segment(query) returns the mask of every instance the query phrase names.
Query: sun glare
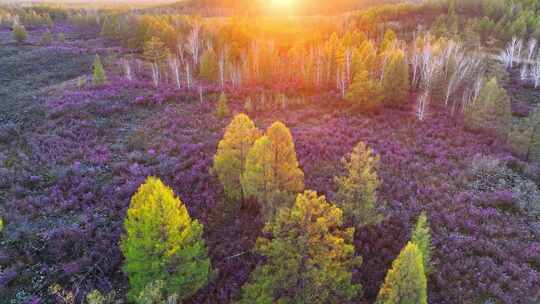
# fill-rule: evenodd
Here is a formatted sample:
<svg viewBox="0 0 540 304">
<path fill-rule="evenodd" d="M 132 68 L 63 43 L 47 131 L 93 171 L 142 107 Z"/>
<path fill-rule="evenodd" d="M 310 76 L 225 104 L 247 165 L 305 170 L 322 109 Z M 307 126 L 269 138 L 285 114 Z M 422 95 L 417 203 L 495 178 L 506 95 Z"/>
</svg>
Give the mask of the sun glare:
<svg viewBox="0 0 540 304">
<path fill-rule="evenodd" d="M 272 8 L 276 10 L 285 11 L 292 11 L 296 3 L 296 0 L 270 0 L 269 2 Z"/>
</svg>

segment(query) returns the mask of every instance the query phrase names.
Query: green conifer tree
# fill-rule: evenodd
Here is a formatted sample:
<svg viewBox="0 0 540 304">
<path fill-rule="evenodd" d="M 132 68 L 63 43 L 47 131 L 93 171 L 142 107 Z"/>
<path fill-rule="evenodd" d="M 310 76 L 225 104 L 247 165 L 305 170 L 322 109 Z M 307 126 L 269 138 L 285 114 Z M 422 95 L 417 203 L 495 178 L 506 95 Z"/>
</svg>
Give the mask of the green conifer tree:
<svg viewBox="0 0 540 304">
<path fill-rule="evenodd" d="M 479 94 L 477 99 L 470 105 L 466 107 L 465 114 L 465 122 L 467 127 L 474 131 L 479 131 L 504 138 L 506 138 L 510 126 L 511 118 L 511 101 L 504 88 L 500 86 L 496 78 L 493 78 L 485 83 Z"/>
<path fill-rule="evenodd" d="M 382 88 L 379 82 L 369 78 L 369 74 L 367 70 L 363 69 L 356 72 L 353 82 L 349 87 L 345 99 L 352 105 L 354 109 L 365 112 L 371 112 L 380 107 L 383 97 Z"/>
<path fill-rule="evenodd" d="M 265 262 L 257 267 L 252 274 L 249 281 L 242 289 L 240 304 L 265 303 L 346 303 L 361 293 L 361 286 L 353 283 L 351 277 L 351 268 L 360 266 L 362 258 L 355 256 L 353 241 L 354 228 L 343 228 L 341 210 L 327 202 L 324 196 L 319 196 L 313 191 L 308 191 L 298 195 L 293 207 L 281 209 L 275 219 L 268 223 L 264 230 L 265 236 L 258 239 L 254 250 L 265 257 Z"/>
<path fill-rule="evenodd" d="M 211 82 L 217 82 L 219 70 L 218 65 L 218 60 L 215 52 L 213 48 L 208 48 L 203 54 L 201 58 L 200 67 L 199 77 L 204 80 Z"/>
<path fill-rule="evenodd" d="M 107 77 L 101 61 L 100 57 L 97 53 L 93 64 L 93 84 L 97 86 L 105 84 L 107 81 Z"/>
<path fill-rule="evenodd" d="M 430 229 L 426 213 L 422 212 L 418 218 L 414 229 L 412 233 L 411 241 L 417 245 L 421 253 L 422 253 L 424 269 L 427 275 L 431 270 L 431 252 L 432 250 Z"/>
<path fill-rule="evenodd" d="M 533 112 L 526 118 L 522 119 L 518 123 L 513 124 L 512 129 L 508 137 L 509 143 L 513 151 L 526 158 L 527 161 L 531 160 L 536 161 L 540 160 L 540 106 L 537 106 Z"/>
<path fill-rule="evenodd" d="M 391 29 L 389 29 L 385 32 L 384 36 L 380 51 L 383 52 L 385 52 L 392 49 L 395 45 L 397 41 L 397 36 L 395 32 Z"/>
<path fill-rule="evenodd" d="M 13 39 L 18 43 L 23 43 L 27 41 L 28 35 L 26 29 L 23 25 L 17 24 L 13 26 L 12 35 L 13 35 Z"/>
<path fill-rule="evenodd" d="M 370 41 L 366 40 L 353 52 L 352 64 L 352 68 L 353 78 L 359 73 L 365 70 L 369 71 L 369 76 L 372 77 L 376 74 L 375 73 L 378 68 L 377 59 L 377 52 L 374 45 Z"/>
<path fill-rule="evenodd" d="M 232 201 L 243 200 L 244 196 L 240 180 L 241 176 L 245 169 L 246 160 L 249 149 L 252 147 L 256 139 L 260 137 L 260 132 L 248 116 L 244 114 L 237 114 L 227 127 L 223 139 L 219 142 L 217 152 L 214 158 L 213 169 L 218 176 L 228 198 Z"/>
<path fill-rule="evenodd" d="M 241 180 L 242 186 L 247 198 L 251 197 L 256 198 L 262 205 L 263 213 L 267 219 L 274 215 L 279 207 L 292 203 L 296 194 L 300 192 L 304 189 L 304 175 L 302 171 L 299 167 L 293 140 L 289 129 L 282 122 L 276 122 L 267 129 L 266 135 L 258 139 L 248 153 L 245 170 Z"/>
<path fill-rule="evenodd" d="M 218 101 L 217 107 L 216 110 L 216 115 L 218 119 L 222 119 L 229 115 L 230 113 L 230 111 L 228 105 L 228 99 L 225 93 L 223 92 L 222 92 Z"/>
<path fill-rule="evenodd" d="M 382 86 L 384 94 L 384 100 L 386 104 L 395 105 L 406 103 L 410 87 L 409 72 L 409 68 L 405 58 L 405 53 L 401 50 L 391 50 L 387 55 L 387 61 L 383 68 L 382 82 Z"/>
<path fill-rule="evenodd" d="M 123 268 L 129 279 L 130 287 L 127 298 L 135 302 L 143 289 L 152 282 L 162 280 L 165 284 L 163 290 L 166 295 L 177 294 L 181 300 L 192 295 L 207 283 L 211 267 L 202 235 L 203 227 L 198 221 L 191 218 L 184 204 L 174 194 L 172 190 L 166 186 L 157 178 L 149 177 L 132 198 L 124 224 L 126 233 L 122 238 L 120 246 L 125 258 L 125 263 Z"/>
<path fill-rule="evenodd" d="M 342 209 L 345 217 L 348 221 L 360 226 L 372 224 L 381 220 L 381 216 L 376 209 L 377 207 L 377 195 L 376 191 L 380 183 L 376 170 L 380 160 L 379 156 L 374 154 L 372 149 L 367 146 L 363 142 L 359 142 L 348 157 L 341 160 L 346 170 L 347 175 L 341 176 L 335 178 L 338 188 L 336 195 L 336 205 Z"/>
<path fill-rule="evenodd" d="M 393 262 L 391 268 L 388 272 L 377 297 L 376 304 L 427 304 L 427 281 L 423 266 L 422 254 L 415 243 L 409 242 L 402 250 L 397 258 Z"/>
</svg>

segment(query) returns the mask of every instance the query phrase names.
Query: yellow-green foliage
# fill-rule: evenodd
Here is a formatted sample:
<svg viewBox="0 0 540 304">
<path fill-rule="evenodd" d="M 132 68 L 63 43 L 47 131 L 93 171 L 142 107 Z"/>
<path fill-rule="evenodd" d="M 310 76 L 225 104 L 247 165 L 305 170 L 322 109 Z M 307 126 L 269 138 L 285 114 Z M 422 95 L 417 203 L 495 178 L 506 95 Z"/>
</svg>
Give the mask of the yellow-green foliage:
<svg viewBox="0 0 540 304">
<path fill-rule="evenodd" d="M 431 236 L 430 229 L 426 213 L 422 212 L 418 218 L 414 229 L 412 233 L 411 241 L 417 245 L 419 250 L 422 254 L 424 269 L 427 274 L 431 271 L 431 253 L 432 249 L 431 242 Z"/>
<path fill-rule="evenodd" d="M 353 241 L 354 228 L 342 228 L 342 211 L 338 208 L 327 202 L 324 196 L 319 196 L 313 191 L 307 191 L 298 195 L 294 207 L 281 209 L 275 219 L 268 223 L 264 229 L 265 236 L 258 239 L 254 250 L 265 257 L 265 263 L 257 267 L 252 274 L 248 283 L 243 286 L 240 303 L 346 303 L 361 292 L 361 286 L 352 283 L 350 270 L 354 267 L 359 267 L 361 263 L 361 257 L 355 257 Z"/>
<path fill-rule="evenodd" d="M 256 139 L 260 137 L 260 132 L 248 116 L 244 114 L 237 114 L 227 127 L 223 139 L 219 142 L 217 152 L 214 158 L 213 168 L 225 190 L 227 197 L 232 201 L 244 198 L 240 178 L 244 171 L 248 152 L 253 145 Z"/>
<path fill-rule="evenodd" d="M 402 250 L 397 258 L 393 262 L 391 268 L 386 275 L 385 280 L 379 292 L 376 302 L 376 304 L 427 304 L 427 282 L 424 270 L 422 258 L 422 254 L 415 243 L 409 242 Z"/>
<path fill-rule="evenodd" d="M 389 29 L 385 32 L 384 36 L 380 51 L 383 52 L 392 49 L 397 41 L 397 37 L 394 31 L 390 29 Z"/>
<path fill-rule="evenodd" d="M 465 117 L 466 126 L 472 130 L 485 132 L 494 135 L 506 138 L 507 133 L 510 125 L 511 117 L 511 101 L 504 88 L 500 86 L 496 78 L 493 78 L 485 83 L 474 103 L 466 108 Z"/>
<path fill-rule="evenodd" d="M 255 141 L 253 146 L 249 150 L 246 160 L 245 170 L 241 178 L 241 182 L 244 193 L 248 197 L 254 197 L 258 199 L 258 201 L 263 203 L 269 201 L 270 189 L 275 188 L 274 173 L 274 169 L 272 165 L 271 142 L 268 136 L 262 136 Z M 262 209 L 265 209 L 264 204 Z"/>
<path fill-rule="evenodd" d="M 2 218 L 0 216 L 0 232 L 2 232 L 4 227 L 4 223 Z"/>
<path fill-rule="evenodd" d="M 396 50 L 391 50 L 382 55 L 387 56 L 386 63 L 383 68 L 382 83 L 383 91 L 385 95 L 384 98 L 385 103 L 392 105 L 397 105 L 406 103 L 410 87 L 409 74 L 409 67 L 406 61 L 404 52 L 398 49 Z"/>
<path fill-rule="evenodd" d="M 225 93 L 221 93 L 217 106 L 216 113 L 217 118 L 222 119 L 230 114 L 230 111 L 228 105 L 228 99 Z"/>
<path fill-rule="evenodd" d="M 144 43 L 143 50 L 143 57 L 150 61 L 154 64 L 159 66 L 168 57 L 169 51 L 163 42 L 157 37 L 152 37 Z"/>
<path fill-rule="evenodd" d="M 130 45 L 135 48 L 140 48 L 153 37 L 156 37 L 165 44 L 167 48 L 171 50 L 176 49 L 178 42 L 179 34 L 175 29 L 171 23 L 174 20 L 171 20 L 170 16 L 160 15 L 145 15 L 137 18 L 135 29 L 131 28 L 124 29 L 120 28 L 119 34 L 122 35 L 122 32 L 126 30 L 130 32 L 135 31 L 134 39 L 130 39 L 129 44 Z M 179 23 L 175 25 L 181 25 Z"/>
<path fill-rule="evenodd" d="M 383 96 L 381 86 L 379 82 L 369 78 L 368 70 L 362 69 L 357 71 L 353 82 L 349 87 L 345 99 L 356 109 L 361 111 L 370 112 L 378 108 L 381 104 Z"/>
<path fill-rule="evenodd" d="M 27 32 L 24 26 L 22 25 L 16 24 L 18 25 L 14 25 L 12 34 L 14 39 L 17 43 L 22 43 L 26 41 L 28 36 Z"/>
<path fill-rule="evenodd" d="M 208 48 L 201 57 L 199 77 L 204 80 L 211 82 L 217 81 L 218 75 L 218 60 L 215 52 L 212 48 Z"/>
<path fill-rule="evenodd" d="M 93 84 L 96 85 L 102 85 L 106 83 L 107 81 L 107 77 L 104 69 L 99 55 L 96 55 L 95 60 L 93 64 Z"/>
<path fill-rule="evenodd" d="M 355 147 L 348 158 L 343 158 L 342 162 L 346 170 L 347 175 L 336 177 L 336 181 L 338 188 L 336 195 L 336 204 L 343 210 L 346 219 L 360 226 L 375 223 L 381 219 L 381 215 L 376 211 L 377 203 L 377 195 L 376 191 L 380 183 L 376 170 L 380 159 L 379 155 L 374 155 L 373 150 L 367 146 L 363 142 L 359 142 Z"/>
<path fill-rule="evenodd" d="M 293 202 L 296 193 L 301 192 L 304 188 L 304 174 L 299 166 L 292 136 L 288 128 L 282 122 L 276 122 L 267 129 L 266 135 L 258 139 L 248 153 L 245 170 L 241 180 L 246 197 L 255 197 L 263 206 L 263 212 L 267 218 L 273 215 L 279 207 Z"/>
<path fill-rule="evenodd" d="M 364 70 L 368 70 L 369 76 L 373 76 L 377 67 L 377 52 L 374 46 L 371 42 L 366 40 L 362 43 L 358 49 L 354 51 L 352 61 L 352 66 L 353 76 L 356 77 L 356 74 Z"/>
<path fill-rule="evenodd" d="M 174 304 L 178 303 L 178 296 L 175 294 L 168 296 L 164 295 L 163 291 L 165 286 L 165 282 L 161 280 L 157 280 L 148 284 L 140 293 L 137 299 L 137 304 Z"/>
<path fill-rule="evenodd" d="M 104 295 L 99 291 L 100 290 L 94 289 L 86 295 L 86 303 L 89 304 L 114 304 L 115 302 L 115 293 L 116 292 L 112 291 L 108 294 Z"/>
<path fill-rule="evenodd" d="M 130 287 L 128 297 L 131 301 L 135 301 L 141 292 L 148 284 L 157 280 L 163 280 L 165 284 L 163 290 L 166 295 L 177 294 L 181 300 L 190 296 L 207 283 L 210 270 L 210 262 L 202 236 L 203 232 L 203 227 L 198 221 L 191 218 L 184 204 L 174 194 L 172 190 L 166 186 L 157 178 L 149 177 L 132 198 L 124 225 L 126 233 L 122 238 L 120 246 L 125 258 L 125 263 L 123 268 L 129 279 Z"/>
</svg>

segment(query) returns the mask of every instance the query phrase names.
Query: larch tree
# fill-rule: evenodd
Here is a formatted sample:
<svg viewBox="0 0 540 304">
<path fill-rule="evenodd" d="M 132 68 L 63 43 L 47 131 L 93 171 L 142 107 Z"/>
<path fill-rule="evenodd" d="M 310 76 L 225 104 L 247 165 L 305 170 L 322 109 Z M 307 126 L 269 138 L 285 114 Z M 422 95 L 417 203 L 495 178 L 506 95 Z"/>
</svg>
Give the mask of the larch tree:
<svg viewBox="0 0 540 304">
<path fill-rule="evenodd" d="M 535 110 L 533 112 L 529 117 L 527 123 L 528 121 L 528 130 L 527 134 L 528 142 L 526 156 L 527 161 L 531 159 L 536 161 L 540 160 L 540 106 L 536 106 Z"/>
<path fill-rule="evenodd" d="M 158 87 L 161 78 L 160 71 L 162 66 L 169 55 L 169 51 L 164 42 L 157 37 L 153 37 L 144 43 L 143 52 L 143 57 L 151 63 L 152 71 L 152 77 L 155 87 Z"/>
<path fill-rule="evenodd" d="M 375 303 L 378 304 L 427 304 L 427 281 L 423 266 L 422 253 L 415 243 L 409 242 L 402 250 L 398 256 L 393 262 L 391 267 L 386 276 Z"/>
<path fill-rule="evenodd" d="M 209 82 L 215 82 L 218 80 L 219 72 L 219 64 L 217 56 L 213 48 L 208 48 L 202 55 L 200 61 L 200 67 L 199 76 L 200 78 Z"/>
<path fill-rule="evenodd" d="M 336 205 L 342 209 L 346 220 L 360 226 L 372 224 L 381 220 L 381 216 L 377 210 L 378 205 L 377 198 L 377 189 L 381 183 L 376 171 L 380 158 L 379 156 L 374 154 L 373 150 L 364 143 L 359 142 L 348 157 L 341 159 L 346 171 L 346 175 L 336 177 L 335 180 L 338 187 L 335 201 Z"/>
<path fill-rule="evenodd" d="M 393 48 L 395 45 L 397 41 L 397 36 L 395 32 L 391 29 L 387 29 L 384 35 L 384 36 L 380 51 L 383 52 L 387 51 Z"/>
<path fill-rule="evenodd" d="M 107 77 L 104 69 L 99 55 L 97 54 L 94 61 L 93 66 L 93 84 L 97 86 L 105 84 L 107 81 Z"/>
<path fill-rule="evenodd" d="M 353 52 L 352 63 L 352 67 L 353 79 L 356 75 L 356 74 L 364 70 L 368 70 L 370 76 L 374 76 L 375 72 L 377 68 L 377 52 L 372 42 L 366 40 Z"/>
<path fill-rule="evenodd" d="M 384 95 L 384 100 L 386 104 L 394 105 L 398 105 L 406 102 L 410 88 L 409 73 L 409 67 L 406 61 L 405 55 L 402 50 L 390 50 L 386 62 L 383 67 L 382 78 L 382 84 Z"/>
<path fill-rule="evenodd" d="M 431 234 L 428 219 L 426 213 L 422 212 L 418 218 L 415 226 L 412 232 L 411 241 L 417 245 L 419 250 L 422 254 L 424 269 L 426 274 L 431 271 L 431 253 L 432 249 L 431 240 Z"/>
<path fill-rule="evenodd" d="M 248 153 L 246 164 L 245 171 L 242 177 L 242 184 L 246 197 L 254 197 L 262 204 L 263 212 L 266 218 L 270 218 L 282 206 L 293 202 L 295 195 L 304 189 L 304 173 L 299 167 L 294 144 L 292 136 L 289 129 L 282 122 L 275 122 L 266 130 L 266 135 L 258 139 Z"/>
<path fill-rule="evenodd" d="M 24 26 L 19 24 L 15 24 L 12 31 L 13 39 L 18 43 L 22 43 L 26 42 L 27 38 L 28 38 L 28 34 L 25 27 Z"/>
<path fill-rule="evenodd" d="M 230 113 L 230 111 L 228 105 L 228 99 L 225 93 L 223 91 L 220 95 L 217 106 L 216 110 L 216 114 L 217 118 L 222 119 L 229 115 Z"/>
<path fill-rule="evenodd" d="M 511 121 L 511 101 L 504 88 L 500 86 L 496 78 L 493 78 L 486 82 L 480 91 L 478 96 L 473 103 L 466 107 L 465 112 L 465 122 L 467 127 L 474 131 L 480 131 L 505 138 L 509 129 Z"/>
<path fill-rule="evenodd" d="M 511 148 L 517 153 L 523 156 L 528 160 L 540 160 L 540 106 L 537 106 L 533 112 L 526 118 L 522 119 L 517 123 L 513 125 L 512 130 L 508 137 Z"/>
<path fill-rule="evenodd" d="M 352 282 L 351 269 L 361 265 L 361 257 L 355 256 L 353 241 L 354 228 L 343 228 L 342 217 L 342 211 L 337 207 L 327 202 L 324 196 L 319 196 L 313 191 L 307 191 L 297 196 L 293 207 L 281 209 L 276 217 L 264 227 L 264 237 L 258 238 L 255 248 L 255 252 L 265 257 L 265 262 L 257 267 L 252 274 L 247 284 L 243 286 L 239 303 L 346 303 L 361 293 L 361 286 Z"/>
<path fill-rule="evenodd" d="M 274 169 L 272 165 L 271 142 L 268 136 L 262 136 L 256 140 L 248 152 L 247 158 L 246 159 L 245 170 L 241 177 L 241 182 L 244 194 L 248 198 L 255 198 L 262 204 L 263 214 L 272 214 L 271 203 L 267 203 L 271 200 L 271 190 L 277 188 L 274 179 Z"/>
<path fill-rule="evenodd" d="M 124 224 L 126 234 L 121 238 L 120 246 L 125 258 L 123 270 L 128 276 L 130 287 L 127 298 L 136 302 L 139 295 L 149 284 L 157 280 L 162 280 L 165 284 L 163 288 L 164 292 L 169 295 L 176 294 L 181 300 L 192 295 L 207 283 L 211 267 L 203 237 L 203 226 L 198 221 L 191 218 L 184 204 L 176 197 L 171 189 L 163 184 L 158 178 L 150 177 L 139 188 L 136 194 L 132 197 Z"/>
<path fill-rule="evenodd" d="M 255 142 L 260 136 L 260 132 L 255 126 L 252 120 L 245 114 L 237 114 L 226 128 L 223 139 L 219 142 L 217 152 L 214 158 L 213 169 L 220 181 L 229 200 L 233 201 L 244 200 L 244 195 L 240 179 L 245 169 L 248 152 Z"/>
<path fill-rule="evenodd" d="M 374 80 L 370 79 L 368 71 L 365 69 L 361 69 L 357 71 L 352 83 L 349 87 L 345 98 L 354 108 L 361 111 L 370 112 L 378 108 L 381 104 L 383 96 L 382 92 L 382 88 L 379 82 Z"/>
</svg>

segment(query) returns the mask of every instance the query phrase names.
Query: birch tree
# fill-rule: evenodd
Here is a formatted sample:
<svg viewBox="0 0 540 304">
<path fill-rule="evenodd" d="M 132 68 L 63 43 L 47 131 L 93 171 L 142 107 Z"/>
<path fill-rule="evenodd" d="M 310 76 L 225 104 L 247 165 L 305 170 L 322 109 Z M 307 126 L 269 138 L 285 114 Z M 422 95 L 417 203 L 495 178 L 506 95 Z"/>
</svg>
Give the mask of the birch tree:
<svg viewBox="0 0 540 304">
<path fill-rule="evenodd" d="M 128 81 L 132 81 L 133 79 L 133 73 L 131 67 L 130 60 L 127 58 L 126 57 L 123 61 L 123 64 L 125 76 Z"/>
<path fill-rule="evenodd" d="M 521 53 L 522 44 L 523 44 L 522 40 L 518 40 L 515 36 L 507 45 L 506 49 L 501 52 L 500 56 L 499 56 L 506 68 L 513 68 L 514 64 L 514 63 L 519 57 Z"/>
<path fill-rule="evenodd" d="M 180 69 L 180 63 L 179 59 L 175 56 L 174 55 L 170 55 L 168 58 L 168 63 L 175 81 L 176 86 L 179 90 L 181 88 Z"/>
<path fill-rule="evenodd" d="M 193 64 L 197 67 L 199 63 L 199 59 L 201 44 L 200 37 L 201 27 L 199 23 L 195 23 L 193 26 L 192 30 L 188 36 L 186 45 L 185 46 L 187 50 L 191 55 Z"/>
<path fill-rule="evenodd" d="M 533 58 L 535 55 L 538 42 L 535 38 L 531 38 L 528 43 L 528 47 L 527 49 L 528 53 L 527 57 L 527 61 L 530 62 L 534 59 Z"/>
<path fill-rule="evenodd" d="M 531 71 L 531 75 L 534 83 L 534 87 L 537 88 L 540 86 L 540 55 L 532 66 Z"/>
</svg>

